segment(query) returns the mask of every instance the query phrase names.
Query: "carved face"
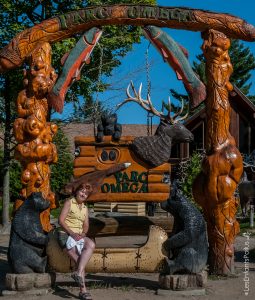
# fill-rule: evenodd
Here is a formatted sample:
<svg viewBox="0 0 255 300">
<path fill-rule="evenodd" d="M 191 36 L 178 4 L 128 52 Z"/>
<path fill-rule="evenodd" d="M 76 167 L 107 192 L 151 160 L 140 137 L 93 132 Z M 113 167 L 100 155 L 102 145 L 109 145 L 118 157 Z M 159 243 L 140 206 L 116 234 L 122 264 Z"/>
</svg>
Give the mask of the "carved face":
<svg viewBox="0 0 255 300">
<path fill-rule="evenodd" d="M 32 79 L 31 84 L 31 90 L 32 92 L 38 100 L 39 99 L 44 98 L 51 89 L 53 85 L 53 81 L 48 77 L 47 77 L 43 74 L 38 74 Z"/>
<path fill-rule="evenodd" d="M 164 129 L 164 133 L 171 137 L 172 138 L 172 142 L 175 143 L 189 142 L 193 141 L 194 137 L 192 133 L 182 124 L 181 123 L 177 123 L 173 125 L 166 125 L 166 127 Z"/>
<path fill-rule="evenodd" d="M 102 123 L 105 126 L 109 125 L 116 124 L 117 120 L 117 114 L 111 114 L 109 115 L 105 115 L 101 117 Z"/>
<path fill-rule="evenodd" d="M 57 131 L 57 125 L 55 124 L 47 124 L 44 129 L 41 134 L 41 136 L 43 143 L 49 144 L 48 143 L 52 142 L 54 136 Z"/>
<path fill-rule="evenodd" d="M 34 207 L 36 211 L 43 211 L 49 207 L 50 206 L 50 202 L 45 200 L 43 197 L 41 192 L 35 192 L 31 194 L 27 199 Z"/>
<path fill-rule="evenodd" d="M 22 173 L 22 175 L 21 180 L 23 184 L 26 184 L 30 181 L 31 177 L 31 172 L 27 169 L 25 169 Z"/>
<path fill-rule="evenodd" d="M 32 137 L 36 138 L 41 132 L 44 127 L 44 122 L 39 121 L 37 117 L 34 115 L 30 115 L 26 120 L 24 126 L 24 131 L 26 132 Z"/>
</svg>

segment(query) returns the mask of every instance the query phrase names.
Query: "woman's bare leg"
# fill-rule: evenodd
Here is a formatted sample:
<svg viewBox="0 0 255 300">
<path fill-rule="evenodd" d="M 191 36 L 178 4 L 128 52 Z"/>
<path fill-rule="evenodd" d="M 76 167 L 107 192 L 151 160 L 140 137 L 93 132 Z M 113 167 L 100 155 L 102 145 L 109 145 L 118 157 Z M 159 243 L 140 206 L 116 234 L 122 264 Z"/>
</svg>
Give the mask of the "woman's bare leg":
<svg viewBox="0 0 255 300">
<path fill-rule="evenodd" d="M 84 287 L 81 287 L 80 291 L 82 292 L 86 292 L 85 281 L 85 271 L 84 271 L 87 264 L 92 255 L 95 248 L 95 242 L 90 239 L 86 237 L 84 239 L 85 244 L 78 261 L 78 267 L 77 272 L 79 276 L 82 276 L 84 284 Z"/>
<path fill-rule="evenodd" d="M 77 266 L 78 266 L 79 255 L 77 254 L 76 247 L 74 247 L 68 250 L 67 248 L 66 251 L 67 253 L 70 258 L 74 260 Z"/>
</svg>

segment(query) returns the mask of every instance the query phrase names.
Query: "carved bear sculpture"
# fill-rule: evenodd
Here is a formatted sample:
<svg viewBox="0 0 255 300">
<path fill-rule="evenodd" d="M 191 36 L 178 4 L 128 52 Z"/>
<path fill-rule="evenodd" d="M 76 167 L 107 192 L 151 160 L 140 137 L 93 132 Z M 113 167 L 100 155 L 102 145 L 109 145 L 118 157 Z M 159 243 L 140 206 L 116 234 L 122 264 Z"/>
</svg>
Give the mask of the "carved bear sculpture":
<svg viewBox="0 0 255 300">
<path fill-rule="evenodd" d="M 102 142 L 104 136 L 112 136 L 113 140 L 114 140 L 118 141 L 121 137 L 122 130 L 122 126 L 121 125 L 117 123 L 117 115 L 115 112 L 114 114 L 104 115 L 102 115 L 101 120 L 101 124 L 99 124 L 97 129 L 98 133 L 97 134 L 97 140 L 98 142 Z"/>
<path fill-rule="evenodd" d="M 174 182 L 171 187 L 170 199 L 169 199 L 161 204 L 161 208 L 171 213 L 174 217 L 173 235 L 165 242 L 164 246 L 168 251 L 172 253 L 172 258 L 167 260 L 167 267 L 165 271 L 166 274 L 187 273 L 200 273 L 205 267 L 207 262 L 208 252 L 208 246 L 206 226 L 203 216 L 195 206 L 188 200 L 186 198 L 178 188 L 178 183 Z"/>
<path fill-rule="evenodd" d="M 43 257 L 45 247 L 48 240 L 47 234 L 44 233 L 40 220 L 40 213 L 49 207 L 50 203 L 43 198 L 41 193 L 35 192 L 30 195 L 24 202 L 24 203 L 16 212 L 12 223 L 8 254 L 8 260 L 14 273 L 30 273 L 35 272 L 44 274 L 47 260 L 47 256 Z"/>
</svg>

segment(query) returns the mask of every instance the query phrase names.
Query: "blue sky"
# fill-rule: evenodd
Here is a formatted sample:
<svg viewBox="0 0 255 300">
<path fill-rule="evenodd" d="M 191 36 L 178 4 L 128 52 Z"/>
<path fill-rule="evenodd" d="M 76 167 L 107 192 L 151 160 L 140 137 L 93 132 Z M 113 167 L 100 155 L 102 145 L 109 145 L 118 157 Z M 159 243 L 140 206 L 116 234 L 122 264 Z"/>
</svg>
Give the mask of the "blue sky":
<svg viewBox="0 0 255 300">
<path fill-rule="evenodd" d="M 111 91 L 99 94 L 99 98 L 107 107 L 111 108 L 125 99 L 126 95 L 125 90 L 131 80 L 133 80 L 136 87 L 138 88 L 140 83 L 143 82 L 143 97 L 146 97 L 146 66 L 145 53 L 149 43 L 146 39 L 143 39 L 141 44 L 134 45 L 133 50 L 123 59 L 120 67 L 114 70 L 112 77 L 106 79 L 107 83 L 111 84 Z M 155 107 L 160 110 L 162 100 L 167 100 L 170 94 L 169 89 L 172 88 L 179 92 L 185 92 L 182 82 L 177 80 L 174 71 L 167 64 L 163 62 L 162 58 L 152 45 L 149 47 L 149 60 L 151 65 L 150 69 L 151 87 L 151 98 Z M 204 9 L 219 12 L 228 13 L 239 17 L 254 25 L 255 25 L 255 17 L 254 12 L 255 8 L 255 4 L 254 0 L 208 0 L 204 1 L 198 0 L 158 0 L 158 5 L 166 6 L 187 7 L 199 9 Z M 191 64 L 196 59 L 196 55 L 201 53 L 201 46 L 203 42 L 200 36 L 200 32 L 194 32 L 182 30 L 164 29 L 179 43 L 187 49 L 189 53 L 189 60 Z M 135 103 L 128 103 L 118 110 L 118 122 L 124 124 L 145 124 L 147 119 L 147 113 Z M 72 107 L 68 104 L 64 110 L 62 117 L 65 118 L 70 114 Z M 243 42 L 246 46 L 250 47 L 251 51 L 255 56 L 255 43 Z M 253 84 L 250 93 L 255 95 L 255 72 L 253 72 L 252 80 Z M 159 121 L 157 117 L 153 117 L 153 123 L 158 123 Z"/>
</svg>

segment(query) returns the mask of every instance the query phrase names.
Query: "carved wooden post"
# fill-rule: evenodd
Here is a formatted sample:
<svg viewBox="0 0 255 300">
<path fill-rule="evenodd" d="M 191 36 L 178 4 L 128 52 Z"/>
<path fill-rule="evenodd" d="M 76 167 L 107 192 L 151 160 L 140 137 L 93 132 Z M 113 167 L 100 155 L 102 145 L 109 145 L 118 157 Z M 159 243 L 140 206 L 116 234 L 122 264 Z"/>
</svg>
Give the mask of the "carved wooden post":
<svg viewBox="0 0 255 300">
<path fill-rule="evenodd" d="M 55 82 L 57 77 L 54 70 L 51 66 L 51 48 L 49 43 L 43 43 L 31 53 L 28 59 L 28 64 L 29 68 L 24 72 L 24 89 L 19 94 L 17 100 L 17 109 L 18 117 L 14 123 L 14 134 L 18 144 L 15 151 L 15 158 L 20 161 L 22 168 L 22 174 L 21 179 L 23 187 L 21 191 L 21 199 L 16 200 L 15 205 L 15 210 L 22 204 L 24 199 L 33 192 L 42 192 L 44 198 L 52 203 L 49 209 L 41 213 L 41 221 L 45 231 L 50 231 L 51 227 L 49 220 L 50 209 L 55 207 L 55 196 L 50 187 L 50 169 L 49 164 L 57 162 L 57 153 L 55 145 L 52 143 L 52 139 L 57 130 L 57 125 L 47 122 L 48 116 L 48 105 L 46 97 L 48 93 L 51 89 Z"/>
<path fill-rule="evenodd" d="M 230 106 L 228 98 L 229 91 L 233 88 L 229 80 L 233 70 L 228 52 L 230 45 L 230 40 L 222 33 L 214 30 L 210 30 L 202 34 L 204 41 L 202 48 L 206 61 L 207 89 L 206 109 L 207 115 L 206 150 L 207 154 L 202 163 L 202 170 L 194 182 L 193 189 L 194 198 L 203 209 L 207 223 L 209 244 L 209 265 L 211 273 L 226 275 L 234 272 L 234 240 L 239 231 L 239 225 L 235 217 L 238 203 L 234 196 L 234 192 L 240 179 L 243 170 L 242 159 L 240 153 L 236 147 L 234 139 L 230 134 L 229 130 L 230 118 Z"/>
</svg>

